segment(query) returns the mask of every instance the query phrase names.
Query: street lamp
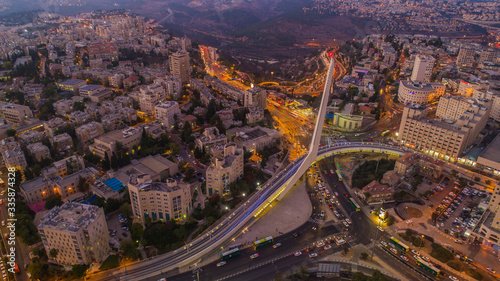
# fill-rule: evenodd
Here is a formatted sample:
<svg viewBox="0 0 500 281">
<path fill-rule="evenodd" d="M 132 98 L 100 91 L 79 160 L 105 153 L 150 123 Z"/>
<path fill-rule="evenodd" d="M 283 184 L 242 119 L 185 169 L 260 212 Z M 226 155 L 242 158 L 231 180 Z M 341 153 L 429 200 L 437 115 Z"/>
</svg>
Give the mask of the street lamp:
<svg viewBox="0 0 500 281">
<path fill-rule="evenodd" d="M 419 249 L 419 253 L 421 249 L 421 248 L 423 245 L 423 243 L 424 235 L 421 235 L 421 241 Z"/>
</svg>

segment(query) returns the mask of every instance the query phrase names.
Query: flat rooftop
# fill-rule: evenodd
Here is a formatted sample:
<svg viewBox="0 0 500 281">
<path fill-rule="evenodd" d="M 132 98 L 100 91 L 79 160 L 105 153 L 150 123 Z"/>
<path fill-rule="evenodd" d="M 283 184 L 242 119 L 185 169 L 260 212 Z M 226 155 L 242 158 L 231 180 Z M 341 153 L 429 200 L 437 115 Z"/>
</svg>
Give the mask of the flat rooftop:
<svg viewBox="0 0 500 281">
<path fill-rule="evenodd" d="M 498 163 L 500 163 L 500 133 L 486 148 L 481 154 L 478 158 L 482 158 Z"/>
</svg>

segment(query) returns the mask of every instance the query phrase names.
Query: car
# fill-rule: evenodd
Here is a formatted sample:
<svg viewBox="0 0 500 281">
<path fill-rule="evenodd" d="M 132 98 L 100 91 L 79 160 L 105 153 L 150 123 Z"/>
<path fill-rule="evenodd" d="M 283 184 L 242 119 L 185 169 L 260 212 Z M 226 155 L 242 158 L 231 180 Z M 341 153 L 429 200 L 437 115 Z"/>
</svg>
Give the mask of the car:
<svg viewBox="0 0 500 281">
<path fill-rule="evenodd" d="M 401 255 L 401 259 L 406 260 L 404 261 L 409 261 L 408 257 L 404 255 Z"/>
<path fill-rule="evenodd" d="M 2 220 L 1 225 L 4 226 L 5 226 L 5 220 Z"/>
<path fill-rule="evenodd" d="M 251 259 L 255 259 L 255 258 L 259 257 L 259 254 L 257 253 L 254 254 L 250 256 Z"/>
<path fill-rule="evenodd" d="M 380 244 L 384 246 L 387 246 L 387 243 L 383 241 L 381 241 Z"/>
<path fill-rule="evenodd" d="M 297 232 L 293 233 L 294 238 L 295 237 L 298 237 L 300 235 L 298 234 L 300 233 Z"/>
<path fill-rule="evenodd" d="M 327 245 L 322 248 L 325 250 L 327 250 L 331 249 L 331 245 Z"/>
<path fill-rule="evenodd" d="M 392 253 L 393 252 L 395 254 L 399 253 L 398 252 L 396 249 L 392 248 L 390 249 Z"/>
<path fill-rule="evenodd" d="M 413 257 L 416 261 L 417 260 L 420 258 L 418 255 L 414 255 Z"/>
<path fill-rule="evenodd" d="M 421 257 L 424 261 L 429 262 L 430 260 L 428 257 L 424 256 Z"/>
<path fill-rule="evenodd" d="M 167 281 L 167 279 L 166 278 L 162 278 L 157 281 Z"/>
<path fill-rule="evenodd" d="M 312 229 L 313 230 L 317 230 L 317 226 L 313 226 Z"/>
<path fill-rule="evenodd" d="M 384 232 L 384 230 L 381 226 L 377 226 L 377 228 L 379 231 Z"/>
<path fill-rule="evenodd" d="M 273 249 L 274 247 L 275 249 L 281 246 L 281 243 L 275 243 L 277 244 L 273 245 Z"/>
<path fill-rule="evenodd" d="M 317 245 L 318 248 L 320 248 L 324 246 L 325 246 L 324 242 L 319 242 Z"/>
<path fill-rule="evenodd" d="M 343 223 L 345 227 L 349 227 L 349 224 L 345 221 L 343 221 Z"/>
<path fill-rule="evenodd" d="M 351 220 L 346 218 L 345 221 L 349 224 L 353 223 L 350 221 Z"/>
<path fill-rule="evenodd" d="M 220 261 L 222 262 L 217 263 L 217 267 L 219 267 L 224 265 L 228 262 L 224 261 Z"/>
<path fill-rule="evenodd" d="M 298 251 L 294 253 L 294 256 L 298 256 L 302 255 L 302 252 L 300 251 Z"/>
<path fill-rule="evenodd" d="M 325 212 L 323 211 L 321 211 L 320 216 L 323 217 L 325 216 Z"/>
<path fill-rule="evenodd" d="M 311 258 L 316 257 L 319 255 L 316 253 L 310 253 L 309 256 Z"/>
<path fill-rule="evenodd" d="M 414 254 L 418 256 L 420 254 L 418 252 L 412 249 L 411 248 L 411 252 Z"/>
<path fill-rule="evenodd" d="M 497 272 L 490 267 L 488 267 L 487 270 L 494 274 Z"/>
<path fill-rule="evenodd" d="M 453 276 L 449 276 L 449 280 L 450 279 L 454 281 L 458 281 L 459 279 Z"/>
</svg>

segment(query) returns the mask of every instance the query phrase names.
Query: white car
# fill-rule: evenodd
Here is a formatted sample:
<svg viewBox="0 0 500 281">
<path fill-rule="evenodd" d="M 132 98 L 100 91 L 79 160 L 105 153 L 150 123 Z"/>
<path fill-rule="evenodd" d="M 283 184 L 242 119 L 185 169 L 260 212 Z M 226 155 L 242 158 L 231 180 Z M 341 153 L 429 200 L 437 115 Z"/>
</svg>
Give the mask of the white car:
<svg viewBox="0 0 500 281">
<path fill-rule="evenodd" d="M 309 256 L 311 258 L 316 257 L 319 255 L 316 253 L 310 253 Z"/>
<path fill-rule="evenodd" d="M 224 261 L 220 261 L 222 262 L 217 263 L 217 267 L 219 267 L 224 265 L 228 262 Z"/>
<path fill-rule="evenodd" d="M 319 242 L 317 245 L 318 248 L 324 247 L 326 245 L 322 242 Z"/>
<path fill-rule="evenodd" d="M 255 259 L 255 258 L 259 257 L 259 254 L 257 253 L 250 256 L 251 259 Z"/>
<path fill-rule="evenodd" d="M 449 280 L 450 279 L 454 281 L 459 281 L 459 279 L 453 276 L 449 276 Z"/>
<path fill-rule="evenodd" d="M 326 245 L 325 247 L 324 245 L 324 250 L 327 250 L 331 249 L 331 245 Z"/>
<path fill-rule="evenodd" d="M 298 256 L 302 255 L 302 252 L 300 251 L 298 251 L 294 253 L 294 256 Z"/>
</svg>

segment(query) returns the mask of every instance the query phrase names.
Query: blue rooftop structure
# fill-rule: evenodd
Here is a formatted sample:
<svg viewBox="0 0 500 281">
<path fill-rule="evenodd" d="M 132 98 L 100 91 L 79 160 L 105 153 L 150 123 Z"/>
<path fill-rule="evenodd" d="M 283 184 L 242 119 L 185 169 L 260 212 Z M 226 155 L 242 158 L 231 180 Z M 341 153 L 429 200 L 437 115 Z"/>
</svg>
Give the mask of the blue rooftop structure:
<svg viewBox="0 0 500 281">
<path fill-rule="evenodd" d="M 120 190 L 125 188 L 125 185 L 117 179 L 113 177 L 113 178 L 110 179 L 105 181 L 104 184 L 105 184 L 116 192 Z"/>
<path fill-rule="evenodd" d="M 98 196 L 94 194 L 92 197 L 87 200 L 82 202 L 82 204 L 87 204 L 89 205 L 93 203 L 97 197 Z"/>
</svg>

